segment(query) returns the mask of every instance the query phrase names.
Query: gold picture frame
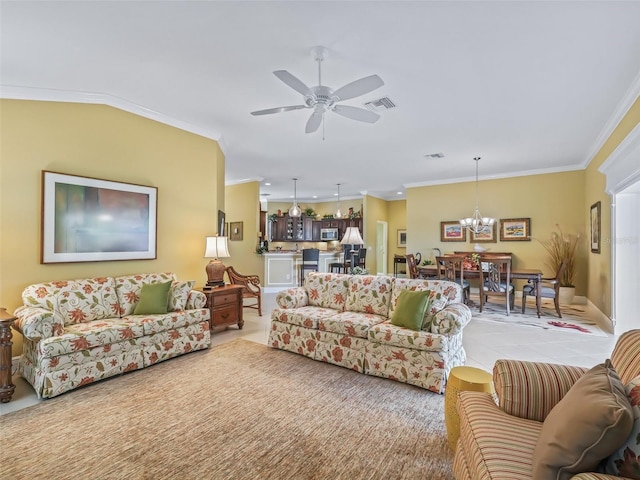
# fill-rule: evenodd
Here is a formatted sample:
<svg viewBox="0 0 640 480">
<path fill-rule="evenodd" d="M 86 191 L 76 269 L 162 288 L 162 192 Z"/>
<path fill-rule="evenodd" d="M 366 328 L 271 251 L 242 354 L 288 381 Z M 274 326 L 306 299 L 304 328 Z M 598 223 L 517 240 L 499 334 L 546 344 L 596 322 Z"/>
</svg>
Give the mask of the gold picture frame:
<svg viewBox="0 0 640 480">
<path fill-rule="evenodd" d="M 229 227 L 229 241 L 243 241 L 243 222 L 230 222 Z"/>
<path fill-rule="evenodd" d="M 441 221 L 441 231 L 440 229 L 441 237 L 441 242 L 466 242 L 466 229 L 461 225 L 459 221 Z"/>
<path fill-rule="evenodd" d="M 602 202 L 598 201 L 591 206 L 590 211 L 590 237 L 591 253 L 601 253 L 601 203 Z"/>
<path fill-rule="evenodd" d="M 531 218 L 511 218 L 509 219 L 500 219 L 500 241 L 531 241 Z"/>
<path fill-rule="evenodd" d="M 407 242 L 407 236 L 406 238 L 407 233 L 406 229 L 401 229 L 397 230 L 397 244 L 398 248 L 406 248 Z"/>
<path fill-rule="evenodd" d="M 470 239 L 471 243 L 497 243 L 497 225 L 495 222 L 492 227 L 482 232 L 477 234 L 471 230 L 470 234 Z"/>
</svg>

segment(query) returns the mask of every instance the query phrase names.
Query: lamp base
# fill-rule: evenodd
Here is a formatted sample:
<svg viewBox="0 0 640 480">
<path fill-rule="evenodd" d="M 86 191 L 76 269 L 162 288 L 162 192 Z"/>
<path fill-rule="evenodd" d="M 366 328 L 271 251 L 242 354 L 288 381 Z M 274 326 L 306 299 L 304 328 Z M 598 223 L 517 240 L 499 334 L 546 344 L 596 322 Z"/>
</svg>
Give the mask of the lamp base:
<svg viewBox="0 0 640 480">
<path fill-rule="evenodd" d="M 206 269 L 207 276 L 208 280 L 205 287 L 208 289 L 225 285 L 224 276 L 226 268 L 223 263 L 220 259 L 213 259 L 207 264 Z"/>
</svg>

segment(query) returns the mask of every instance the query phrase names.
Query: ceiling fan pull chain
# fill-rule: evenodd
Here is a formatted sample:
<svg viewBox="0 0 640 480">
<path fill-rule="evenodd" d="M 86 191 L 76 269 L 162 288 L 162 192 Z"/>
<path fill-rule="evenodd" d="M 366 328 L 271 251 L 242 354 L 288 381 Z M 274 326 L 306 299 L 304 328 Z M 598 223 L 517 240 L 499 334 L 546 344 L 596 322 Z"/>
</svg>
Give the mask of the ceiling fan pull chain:
<svg viewBox="0 0 640 480">
<path fill-rule="evenodd" d="M 325 138 L 325 124 L 324 115 L 323 113 L 322 120 L 322 139 L 324 142 Z"/>
</svg>

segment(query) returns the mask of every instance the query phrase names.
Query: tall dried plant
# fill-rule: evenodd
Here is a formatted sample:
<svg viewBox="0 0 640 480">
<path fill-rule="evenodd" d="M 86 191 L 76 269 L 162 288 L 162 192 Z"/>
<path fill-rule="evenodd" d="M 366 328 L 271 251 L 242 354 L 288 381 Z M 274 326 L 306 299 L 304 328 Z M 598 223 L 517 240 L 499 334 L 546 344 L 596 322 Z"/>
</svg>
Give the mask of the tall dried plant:
<svg viewBox="0 0 640 480">
<path fill-rule="evenodd" d="M 560 280 L 560 286 L 567 287 L 575 287 L 574 283 L 576 264 L 576 256 L 579 245 L 581 234 L 568 233 L 564 233 L 560 225 L 556 224 L 558 231 L 552 232 L 549 240 L 539 241 L 547 251 L 549 255 L 546 265 L 553 270 L 554 274 L 557 272 L 565 258 L 567 259 L 567 264 Z"/>
</svg>

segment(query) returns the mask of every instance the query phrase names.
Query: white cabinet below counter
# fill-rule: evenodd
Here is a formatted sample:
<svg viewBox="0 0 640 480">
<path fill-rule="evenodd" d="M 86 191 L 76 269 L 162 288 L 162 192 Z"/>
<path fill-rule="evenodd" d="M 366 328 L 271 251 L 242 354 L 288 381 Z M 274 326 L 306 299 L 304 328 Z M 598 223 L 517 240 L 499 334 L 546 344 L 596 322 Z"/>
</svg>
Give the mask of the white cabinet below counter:
<svg viewBox="0 0 640 480">
<path fill-rule="evenodd" d="M 300 266 L 302 262 L 302 254 L 293 252 L 271 252 L 262 254 L 264 261 L 264 268 L 263 285 L 265 292 L 275 292 L 300 285 L 299 284 L 300 276 Z M 339 252 L 320 252 L 319 257 L 319 272 L 328 272 L 330 263 L 338 262 L 342 262 L 342 254 Z"/>
</svg>

